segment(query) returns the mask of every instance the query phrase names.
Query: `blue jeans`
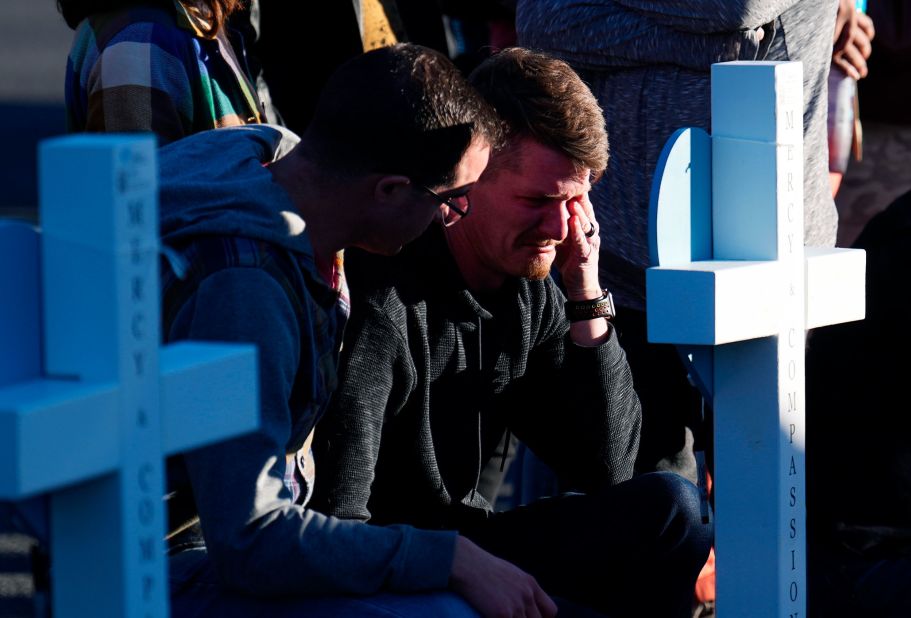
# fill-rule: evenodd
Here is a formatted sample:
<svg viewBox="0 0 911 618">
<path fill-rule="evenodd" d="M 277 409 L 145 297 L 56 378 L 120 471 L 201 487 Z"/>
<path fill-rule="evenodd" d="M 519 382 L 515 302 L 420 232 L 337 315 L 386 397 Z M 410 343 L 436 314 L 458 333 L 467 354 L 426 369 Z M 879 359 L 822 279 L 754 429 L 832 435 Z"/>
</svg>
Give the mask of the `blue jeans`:
<svg viewBox="0 0 911 618">
<path fill-rule="evenodd" d="M 175 618 L 198 618 L 207 617 L 232 618 L 355 618 L 415 618 L 429 616 L 445 618 L 478 618 L 478 613 L 457 594 L 442 591 L 429 593 L 402 594 L 384 593 L 366 597 L 282 598 L 267 598 L 253 597 L 224 591 L 218 587 L 213 567 L 204 548 L 183 551 L 169 558 L 171 594 L 171 615 Z"/>
</svg>

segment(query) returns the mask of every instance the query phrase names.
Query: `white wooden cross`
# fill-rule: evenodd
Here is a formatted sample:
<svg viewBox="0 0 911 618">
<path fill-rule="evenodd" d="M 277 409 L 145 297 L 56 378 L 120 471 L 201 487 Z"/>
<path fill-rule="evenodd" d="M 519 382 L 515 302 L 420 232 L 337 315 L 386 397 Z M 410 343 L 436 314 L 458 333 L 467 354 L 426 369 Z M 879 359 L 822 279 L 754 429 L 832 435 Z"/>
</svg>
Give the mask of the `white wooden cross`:
<svg viewBox="0 0 911 618">
<path fill-rule="evenodd" d="M 865 253 L 858 250 L 804 248 L 802 64 L 798 63 L 736 62 L 712 65 L 712 137 L 697 129 L 680 130 L 670 139 L 659 162 L 652 191 L 651 260 L 656 266 L 647 270 L 647 308 L 649 340 L 655 343 L 684 344 L 681 351 L 692 363 L 693 374 L 714 405 L 716 578 L 718 615 L 801 618 L 806 615 L 804 350 L 806 329 L 864 318 Z"/>
<path fill-rule="evenodd" d="M 252 346 L 188 342 L 160 348 L 158 264 L 157 169 L 153 136 L 68 136 L 47 141 L 40 146 L 41 235 L 21 223 L 0 222 L 0 499 L 15 500 L 51 493 L 52 611 L 57 618 L 80 616 L 144 618 L 168 616 L 168 590 L 163 539 L 165 530 L 163 457 L 255 430 L 259 423 L 256 349 Z"/>
</svg>

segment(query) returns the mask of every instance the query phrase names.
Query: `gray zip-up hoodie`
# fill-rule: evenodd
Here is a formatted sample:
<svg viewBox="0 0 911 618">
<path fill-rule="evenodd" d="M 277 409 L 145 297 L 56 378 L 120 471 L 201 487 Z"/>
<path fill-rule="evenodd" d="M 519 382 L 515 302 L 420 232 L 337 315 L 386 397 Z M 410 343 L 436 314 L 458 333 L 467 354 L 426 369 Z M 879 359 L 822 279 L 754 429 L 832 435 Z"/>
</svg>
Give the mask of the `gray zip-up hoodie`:
<svg viewBox="0 0 911 618">
<path fill-rule="evenodd" d="M 231 250 L 265 244 L 293 257 L 288 277 L 303 298 L 291 299 L 286 289 L 260 265 L 262 260 L 231 256 L 237 263 L 206 275 L 174 314 L 164 338 L 169 341 L 184 339 L 254 342 L 258 346 L 260 366 L 261 429 L 255 433 L 186 454 L 168 468 L 181 471 L 192 488 L 192 503 L 198 513 L 208 554 L 224 587 L 260 596 L 367 594 L 383 589 L 405 591 L 446 588 L 456 540 L 453 532 L 428 532 L 405 526 L 380 527 L 328 517 L 304 507 L 286 480 L 286 454 L 295 452 L 325 406 L 335 381 L 334 371 L 340 333 L 321 333 L 319 321 L 301 313 L 323 312 L 330 316 L 337 299 L 316 275 L 306 225 L 296 213 L 289 195 L 275 181 L 265 165 L 279 157 L 298 141 L 294 135 L 269 126 L 250 126 L 199 133 L 160 149 L 162 242 L 177 251 L 169 258 L 174 271 L 193 271 L 194 243 L 213 236 L 245 239 L 223 245 Z M 313 357 L 333 344 L 332 354 Z M 301 388 L 301 375 L 313 379 Z"/>
</svg>

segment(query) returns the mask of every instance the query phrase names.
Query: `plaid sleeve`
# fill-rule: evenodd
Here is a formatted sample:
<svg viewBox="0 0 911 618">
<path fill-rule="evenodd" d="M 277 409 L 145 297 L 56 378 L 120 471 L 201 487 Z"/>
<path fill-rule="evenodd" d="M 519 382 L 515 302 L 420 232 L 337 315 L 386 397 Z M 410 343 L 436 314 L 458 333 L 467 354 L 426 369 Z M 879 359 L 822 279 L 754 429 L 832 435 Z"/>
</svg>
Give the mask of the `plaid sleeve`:
<svg viewBox="0 0 911 618">
<path fill-rule="evenodd" d="M 193 47 L 190 39 L 182 30 L 160 23 L 140 22 L 128 25 L 98 49 L 97 58 L 85 72 L 84 91 L 86 110 L 84 130 L 95 132 L 118 132 L 151 131 L 158 135 L 162 144 L 168 143 L 191 133 L 194 119 L 193 76 L 195 61 L 187 51 Z"/>
</svg>

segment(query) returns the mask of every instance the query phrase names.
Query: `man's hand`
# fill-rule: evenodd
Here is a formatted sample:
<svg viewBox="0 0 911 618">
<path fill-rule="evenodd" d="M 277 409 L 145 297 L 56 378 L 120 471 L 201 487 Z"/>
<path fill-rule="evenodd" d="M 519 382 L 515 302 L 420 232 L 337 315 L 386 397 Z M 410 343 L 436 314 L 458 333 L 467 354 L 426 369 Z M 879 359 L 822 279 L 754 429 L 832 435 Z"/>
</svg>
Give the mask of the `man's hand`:
<svg viewBox="0 0 911 618">
<path fill-rule="evenodd" d="M 600 243 L 599 227 L 594 214 L 593 207 L 587 193 L 569 202 L 569 233 L 567 239 L 557 247 L 557 256 L 555 261 L 560 271 L 567 298 L 572 301 L 594 300 L 602 296 L 603 290 L 599 283 L 598 262 Z M 570 336 L 574 343 L 583 346 L 597 346 L 604 342 L 610 333 L 607 321 L 602 318 L 573 322 L 570 327 Z"/>
<path fill-rule="evenodd" d="M 456 540 L 455 553 L 449 586 L 486 618 L 505 618 L 509 617 L 548 618 L 556 616 L 557 606 L 539 586 L 534 578 L 514 565 L 490 554 L 465 537 L 459 536 Z"/>
<path fill-rule="evenodd" d="M 557 248 L 556 264 L 560 272 L 568 299 L 576 301 L 596 299 L 602 295 L 602 289 L 599 284 L 598 271 L 598 260 L 600 244 L 599 228 L 587 193 L 569 202 L 568 207 L 570 216 L 568 237 Z"/>
<path fill-rule="evenodd" d="M 857 12 L 855 8 L 855 0 L 839 0 L 839 4 L 837 9 L 835 29 L 833 36 L 834 52 L 843 47 L 842 37 L 849 37 L 852 30 L 856 25 Z"/>
<path fill-rule="evenodd" d="M 871 41 L 875 34 L 873 23 L 870 17 L 855 10 L 853 0 L 841 0 L 837 15 L 832 61 L 838 67 L 846 74 L 856 80 L 867 76 L 868 72 L 866 60 L 870 55 L 872 50 Z"/>
</svg>

